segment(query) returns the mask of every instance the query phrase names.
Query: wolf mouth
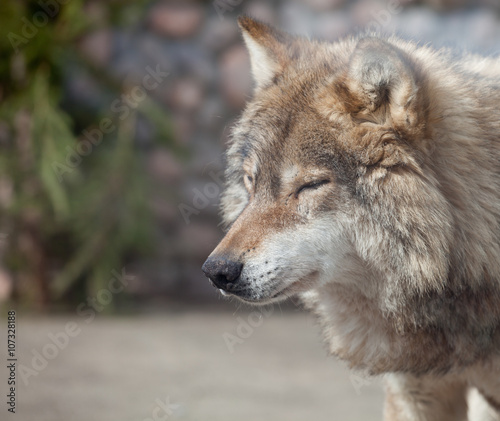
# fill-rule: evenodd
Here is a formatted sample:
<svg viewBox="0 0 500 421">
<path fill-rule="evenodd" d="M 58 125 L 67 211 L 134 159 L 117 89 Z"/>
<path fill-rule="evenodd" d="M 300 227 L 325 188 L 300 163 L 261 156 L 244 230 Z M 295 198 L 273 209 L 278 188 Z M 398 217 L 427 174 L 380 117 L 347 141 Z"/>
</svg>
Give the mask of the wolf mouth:
<svg viewBox="0 0 500 421">
<path fill-rule="evenodd" d="M 223 296 L 233 296 L 245 302 L 256 304 L 262 303 L 264 304 L 283 299 L 289 298 L 296 293 L 301 292 L 310 287 L 312 282 L 316 279 L 319 273 L 318 271 L 314 271 L 309 274 L 275 291 L 255 299 L 252 288 L 243 288 L 236 290 L 226 290 L 219 288 L 219 290 Z"/>
<path fill-rule="evenodd" d="M 282 298 L 288 298 L 293 295 L 299 292 L 303 292 L 305 289 L 309 289 L 312 285 L 311 284 L 318 278 L 319 272 L 316 270 L 298 280 L 293 282 L 289 285 L 278 291 L 271 297 L 272 299 L 284 297 Z"/>
</svg>

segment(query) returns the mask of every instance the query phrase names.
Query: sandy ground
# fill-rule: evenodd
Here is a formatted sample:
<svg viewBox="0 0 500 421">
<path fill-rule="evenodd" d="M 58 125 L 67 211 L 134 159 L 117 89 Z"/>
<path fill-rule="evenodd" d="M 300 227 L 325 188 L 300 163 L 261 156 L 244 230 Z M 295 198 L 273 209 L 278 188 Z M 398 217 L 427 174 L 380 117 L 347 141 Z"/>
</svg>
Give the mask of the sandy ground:
<svg viewBox="0 0 500 421">
<path fill-rule="evenodd" d="M 273 314 L 261 315 L 241 310 L 235 312 L 185 311 L 161 315 L 111 318 L 100 315 L 90 322 L 86 317 L 19 318 L 17 338 L 19 361 L 27 370 L 18 367 L 17 416 L 6 416 L 6 405 L 2 397 L 0 418 L 27 421 L 143 421 L 147 420 L 240 421 L 272 420 L 277 421 L 311 420 L 368 421 L 381 419 L 383 394 L 380 380 L 361 378 L 350 373 L 343 364 L 327 356 L 312 316 L 299 312 L 282 312 L 275 308 Z M 3 362 L 6 358 L 6 336 L 2 327 L 1 345 Z M 0 383 L 3 397 L 8 375 L 4 366 Z M 62 334 L 72 320 L 75 324 L 69 331 L 73 337 Z M 56 349 L 49 334 L 60 343 Z M 33 358 L 37 355 L 48 355 L 51 359 Z"/>
</svg>

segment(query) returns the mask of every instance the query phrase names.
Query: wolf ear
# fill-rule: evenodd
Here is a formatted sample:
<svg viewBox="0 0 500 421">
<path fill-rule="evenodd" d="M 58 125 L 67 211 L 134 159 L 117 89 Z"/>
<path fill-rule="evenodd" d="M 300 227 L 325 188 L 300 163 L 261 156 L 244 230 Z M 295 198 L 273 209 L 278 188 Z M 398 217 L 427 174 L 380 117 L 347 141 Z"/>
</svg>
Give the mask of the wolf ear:
<svg viewBox="0 0 500 421">
<path fill-rule="evenodd" d="M 396 125 L 415 126 L 419 119 L 419 90 L 417 76 L 405 54 L 396 47 L 380 39 L 374 38 L 364 38 L 359 41 L 350 59 L 347 74 L 347 87 L 355 99 L 354 104 L 358 105 L 362 112 L 378 115 L 383 121 L 389 116 Z"/>
<path fill-rule="evenodd" d="M 273 79 L 286 65 L 289 60 L 288 49 L 293 40 L 293 37 L 281 31 L 275 29 L 265 24 L 248 17 L 243 16 L 238 18 L 238 23 L 242 31 L 243 37 L 250 55 L 251 66 L 254 79 L 256 83 L 257 89 L 261 88 L 270 83 Z"/>
</svg>

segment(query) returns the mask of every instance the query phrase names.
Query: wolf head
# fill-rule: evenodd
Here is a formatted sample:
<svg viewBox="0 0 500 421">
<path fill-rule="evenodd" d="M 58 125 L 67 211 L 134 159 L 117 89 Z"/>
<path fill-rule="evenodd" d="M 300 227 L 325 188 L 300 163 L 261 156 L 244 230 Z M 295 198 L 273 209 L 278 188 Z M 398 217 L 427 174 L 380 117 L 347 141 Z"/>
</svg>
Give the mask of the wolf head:
<svg viewBox="0 0 500 421">
<path fill-rule="evenodd" d="M 254 95 L 233 131 L 231 144 L 227 152 L 226 188 L 222 200 L 223 217 L 228 229 L 226 235 L 204 264 L 203 271 L 222 292 L 252 303 L 270 303 L 298 293 L 305 293 L 332 282 L 344 283 L 381 299 L 388 311 L 399 303 L 403 294 L 441 289 L 447 276 L 451 229 L 451 218 L 447 203 L 440 191 L 433 170 L 426 163 L 432 152 L 427 84 L 419 65 L 405 50 L 388 40 L 370 36 L 331 44 L 315 42 L 292 36 L 244 16 L 239 22 L 251 59 L 252 72 L 256 83 Z M 354 274 L 369 273 L 369 279 Z"/>
</svg>

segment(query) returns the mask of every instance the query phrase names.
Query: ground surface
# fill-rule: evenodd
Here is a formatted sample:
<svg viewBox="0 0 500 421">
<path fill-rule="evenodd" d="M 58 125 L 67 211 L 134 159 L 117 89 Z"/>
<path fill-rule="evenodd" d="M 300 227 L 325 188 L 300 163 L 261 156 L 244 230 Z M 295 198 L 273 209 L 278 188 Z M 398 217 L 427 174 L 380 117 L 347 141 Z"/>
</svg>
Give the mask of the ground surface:
<svg viewBox="0 0 500 421">
<path fill-rule="evenodd" d="M 258 316 L 241 310 L 235 313 L 187 312 L 149 316 L 111 318 L 98 315 L 87 324 L 86 317 L 22 318 L 18 320 L 17 345 L 21 364 L 35 371 L 22 377 L 18 366 L 17 415 L 9 419 L 27 421 L 142 421 L 146 420 L 283 421 L 305 420 L 326 421 L 381 420 L 383 396 L 381 382 L 351 375 L 343 364 L 327 356 L 312 317 L 299 312 L 282 313 L 276 308 L 271 315 Z M 65 341 L 63 332 L 70 319 L 77 324 L 72 337 Z M 48 333 L 55 335 L 63 348 L 55 351 Z M 2 396 L 6 386 L 7 372 L 4 367 L 0 381 Z M 42 358 L 33 359 L 37 352 L 51 356 L 45 368 Z M 6 338 L 1 334 L 2 357 L 5 361 Z M 5 419 L 6 407 L 2 399 L 0 419 Z M 232 351 L 223 338 L 233 344 Z"/>
</svg>

